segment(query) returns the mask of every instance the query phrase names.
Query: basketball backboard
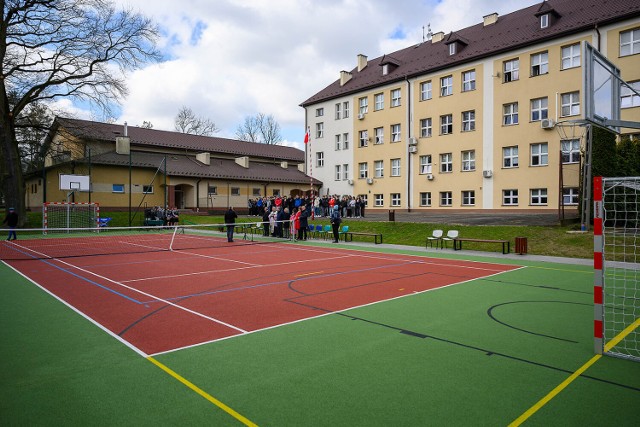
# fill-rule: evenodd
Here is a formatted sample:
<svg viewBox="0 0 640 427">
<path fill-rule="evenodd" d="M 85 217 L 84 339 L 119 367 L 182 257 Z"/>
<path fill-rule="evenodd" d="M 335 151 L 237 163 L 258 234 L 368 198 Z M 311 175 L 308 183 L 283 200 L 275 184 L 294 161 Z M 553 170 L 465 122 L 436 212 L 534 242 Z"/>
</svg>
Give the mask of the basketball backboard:
<svg viewBox="0 0 640 427">
<path fill-rule="evenodd" d="M 90 177 L 86 175 L 82 175 L 60 174 L 59 177 L 60 190 L 73 191 L 90 191 Z"/>
</svg>

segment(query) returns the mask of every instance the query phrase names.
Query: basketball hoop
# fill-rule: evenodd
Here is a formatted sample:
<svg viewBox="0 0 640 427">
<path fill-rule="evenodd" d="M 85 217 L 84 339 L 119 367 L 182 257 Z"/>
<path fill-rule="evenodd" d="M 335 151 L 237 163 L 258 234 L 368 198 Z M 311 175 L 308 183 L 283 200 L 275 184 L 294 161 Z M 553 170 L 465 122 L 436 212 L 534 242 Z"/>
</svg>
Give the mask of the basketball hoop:
<svg viewBox="0 0 640 427">
<path fill-rule="evenodd" d="M 581 142 L 587 131 L 590 124 L 589 122 L 582 120 L 569 120 L 565 121 L 560 121 L 556 123 L 554 127 L 559 136 L 561 141 L 564 140 L 572 140 L 579 139 Z"/>
</svg>

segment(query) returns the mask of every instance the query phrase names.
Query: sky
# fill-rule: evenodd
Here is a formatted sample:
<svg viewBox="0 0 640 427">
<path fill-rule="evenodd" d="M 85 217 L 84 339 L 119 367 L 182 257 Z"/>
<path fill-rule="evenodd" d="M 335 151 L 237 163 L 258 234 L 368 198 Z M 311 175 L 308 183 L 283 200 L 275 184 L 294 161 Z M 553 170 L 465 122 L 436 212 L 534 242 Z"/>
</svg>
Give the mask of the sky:
<svg viewBox="0 0 640 427">
<path fill-rule="evenodd" d="M 197 116 L 213 121 L 220 130 L 215 136 L 235 139 L 236 130 L 246 117 L 262 113 L 273 116 L 280 125 L 284 145 L 302 148 L 305 130 L 304 113 L 301 103 L 339 78 L 339 71 L 354 69 L 358 53 L 373 59 L 420 42 L 429 24 L 433 33 L 440 31 L 448 33 L 482 22 L 483 16 L 496 12 L 502 15 L 541 2 L 540 0 L 203 0 L 113 0 L 117 7 L 131 9 L 152 18 L 160 27 L 162 36 L 158 43 L 164 59 L 128 74 L 128 97 L 122 101 L 116 122 L 137 126 L 148 120 L 155 129 L 174 130 L 175 117 L 182 106 L 190 107 Z M 89 115 L 79 106 L 70 106 L 78 116 Z"/>
</svg>

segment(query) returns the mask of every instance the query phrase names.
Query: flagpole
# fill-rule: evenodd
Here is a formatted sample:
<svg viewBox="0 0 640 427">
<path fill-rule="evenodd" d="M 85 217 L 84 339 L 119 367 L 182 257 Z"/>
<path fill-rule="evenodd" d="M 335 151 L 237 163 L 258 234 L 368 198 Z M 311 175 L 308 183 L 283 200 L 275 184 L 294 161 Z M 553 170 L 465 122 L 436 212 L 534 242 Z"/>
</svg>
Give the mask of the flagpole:
<svg viewBox="0 0 640 427">
<path fill-rule="evenodd" d="M 309 160 L 309 166 L 310 186 L 310 190 L 312 199 L 311 210 L 311 219 L 314 220 L 315 214 L 315 193 L 313 190 L 313 161 L 311 147 L 311 142 L 310 127 L 307 127 L 307 132 L 305 136 L 305 144 L 308 148 Z"/>
</svg>

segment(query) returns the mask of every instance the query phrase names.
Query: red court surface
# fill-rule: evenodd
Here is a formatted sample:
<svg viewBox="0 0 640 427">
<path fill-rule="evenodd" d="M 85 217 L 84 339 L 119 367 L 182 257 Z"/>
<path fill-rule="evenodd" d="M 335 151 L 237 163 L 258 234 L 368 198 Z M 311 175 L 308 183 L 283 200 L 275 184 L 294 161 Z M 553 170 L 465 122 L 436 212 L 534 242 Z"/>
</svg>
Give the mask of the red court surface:
<svg viewBox="0 0 640 427">
<path fill-rule="evenodd" d="M 231 243 L 219 248 L 58 259 L 6 261 L 9 265 L 145 355 L 152 355 L 280 325 L 483 277 L 518 268 L 517 266 L 376 253 L 338 248 L 327 248 L 287 244 L 255 244 Z"/>
</svg>

